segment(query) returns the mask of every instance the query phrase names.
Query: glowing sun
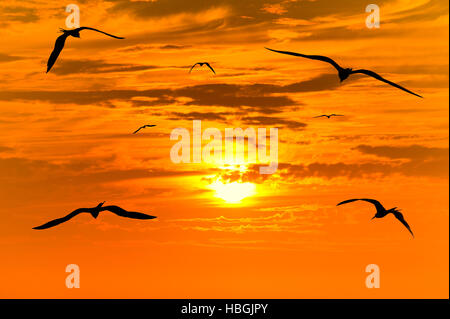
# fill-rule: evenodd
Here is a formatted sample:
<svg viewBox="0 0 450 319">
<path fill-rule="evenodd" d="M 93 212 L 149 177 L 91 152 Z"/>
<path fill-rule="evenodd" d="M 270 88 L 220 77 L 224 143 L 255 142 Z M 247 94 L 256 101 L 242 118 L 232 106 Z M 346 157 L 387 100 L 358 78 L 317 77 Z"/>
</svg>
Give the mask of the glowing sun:
<svg viewBox="0 0 450 319">
<path fill-rule="evenodd" d="M 215 196 L 222 199 L 228 203 L 240 203 L 243 199 L 253 195 L 256 193 L 256 188 L 255 184 L 247 182 L 245 183 L 234 182 L 225 184 L 220 181 L 216 181 L 208 186 L 216 192 Z"/>
</svg>

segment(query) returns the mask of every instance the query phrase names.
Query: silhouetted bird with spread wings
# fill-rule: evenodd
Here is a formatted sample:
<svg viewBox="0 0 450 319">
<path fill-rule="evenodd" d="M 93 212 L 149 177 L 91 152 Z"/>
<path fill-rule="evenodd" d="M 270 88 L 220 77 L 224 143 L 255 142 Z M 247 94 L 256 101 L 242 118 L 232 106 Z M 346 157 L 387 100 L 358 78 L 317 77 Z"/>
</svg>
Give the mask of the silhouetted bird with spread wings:
<svg viewBox="0 0 450 319">
<path fill-rule="evenodd" d="M 32 229 L 40 230 L 47 229 L 68 221 L 74 217 L 82 213 L 90 213 L 95 219 L 98 217 L 99 213 L 105 211 L 109 211 L 119 216 L 128 218 L 144 220 L 153 219 L 157 218 L 156 216 L 152 216 L 145 214 L 137 212 L 133 212 L 127 211 L 117 206 L 107 206 L 103 207 L 104 201 L 97 206 L 92 208 L 80 208 L 75 210 L 71 213 L 64 217 L 53 220 L 40 226 L 35 227 Z"/>
<path fill-rule="evenodd" d="M 423 97 L 395 83 L 385 79 L 376 73 L 372 71 L 363 69 L 354 70 L 350 68 L 343 68 L 336 63 L 335 61 L 328 57 L 317 55 L 307 55 L 293 52 L 285 51 L 281 51 L 265 48 L 268 50 L 279 53 L 284 54 L 316 60 L 329 63 L 337 69 L 339 77 L 341 82 L 348 78 L 352 74 L 364 74 L 386 83 L 399 89 L 416 96 L 423 98 Z"/>
<path fill-rule="evenodd" d="M 118 39 L 124 39 L 123 37 L 119 37 L 93 28 L 87 27 L 80 27 L 80 28 L 69 30 L 60 29 L 60 31 L 64 33 L 63 34 L 57 38 L 54 49 L 51 54 L 48 61 L 47 66 L 47 73 L 50 71 L 59 56 L 65 45 L 66 39 L 70 36 L 77 38 L 80 38 L 80 31 L 86 30 L 90 30 L 105 34 L 105 35 Z"/>
<path fill-rule="evenodd" d="M 345 115 L 336 114 L 332 114 L 328 115 L 324 114 L 325 115 L 322 115 L 314 117 L 312 118 L 318 118 L 327 117 L 329 119 L 332 117 L 340 117 Z"/>
<path fill-rule="evenodd" d="M 377 218 L 382 218 L 391 213 L 407 228 L 414 238 L 414 235 L 409 225 L 404 218 L 403 214 L 395 207 L 390 209 L 386 210 L 380 202 L 376 200 L 372 199 L 351 199 L 339 203 L 337 206 L 357 201 L 365 201 L 371 203 L 375 206 L 377 211 L 375 215 L 372 219 Z"/>
<path fill-rule="evenodd" d="M 205 65 L 210 68 L 215 75 L 216 73 L 215 71 L 208 62 L 199 62 L 195 64 L 191 67 L 191 68 L 189 72 L 190 73 L 191 73 L 195 66 L 199 65 L 201 68 L 204 64 Z"/>
<path fill-rule="evenodd" d="M 135 134 L 139 132 L 139 131 L 145 128 L 154 127 L 156 127 L 156 125 L 145 125 L 141 127 L 132 134 Z"/>
</svg>

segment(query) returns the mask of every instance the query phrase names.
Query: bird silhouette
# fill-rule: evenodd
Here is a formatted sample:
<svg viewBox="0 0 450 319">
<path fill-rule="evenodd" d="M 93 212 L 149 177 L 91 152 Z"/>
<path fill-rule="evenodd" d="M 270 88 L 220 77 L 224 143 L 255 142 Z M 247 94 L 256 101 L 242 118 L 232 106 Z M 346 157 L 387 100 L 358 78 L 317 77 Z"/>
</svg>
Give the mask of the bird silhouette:
<svg viewBox="0 0 450 319">
<path fill-rule="evenodd" d="M 59 56 L 65 45 L 66 39 L 70 36 L 77 38 L 80 38 L 80 32 L 84 30 L 90 30 L 105 34 L 105 35 L 118 39 L 124 39 L 123 37 L 119 37 L 93 28 L 87 27 L 81 27 L 76 29 L 70 30 L 66 30 L 61 28 L 60 30 L 63 34 L 57 38 L 56 43 L 55 41 L 55 46 L 49 58 L 47 65 L 47 73 L 50 71 Z"/>
<path fill-rule="evenodd" d="M 339 77 L 341 82 L 348 78 L 351 74 L 364 74 L 386 83 L 392 86 L 418 97 L 423 98 L 423 97 L 395 83 L 385 79 L 376 73 L 372 71 L 364 69 L 353 70 L 352 68 L 343 68 L 337 64 L 334 60 L 330 58 L 325 56 L 315 55 L 308 55 L 292 52 L 286 51 L 282 51 L 274 50 L 269 48 L 265 48 L 268 50 L 279 53 L 284 54 L 316 60 L 329 63 L 337 69 Z"/>
<path fill-rule="evenodd" d="M 328 115 L 324 114 L 325 115 L 316 116 L 312 118 L 316 118 L 327 117 L 329 119 L 332 117 L 338 117 L 343 116 L 345 115 L 336 114 L 332 114 Z"/>
<path fill-rule="evenodd" d="M 92 208 L 80 208 L 75 210 L 66 216 L 61 218 L 56 219 L 46 223 L 40 226 L 35 227 L 32 229 L 40 230 L 47 229 L 68 221 L 74 217 L 82 213 L 90 213 L 95 219 L 98 217 L 99 213 L 105 211 L 109 211 L 119 216 L 128 218 L 144 220 L 153 219 L 158 217 L 145 214 L 137 212 L 133 212 L 127 211 L 117 206 L 103 206 L 104 202 L 103 202 Z"/>
<path fill-rule="evenodd" d="M 136 130 L 133 134 L 136 134 L 137 133 L 142 129 L 149 127 L 154 127 L 157 125 L 145 125 Z"/>
<path fill-rule="evenodd" d="M 189 72 L 190 73 L 191 73 L 195 66 L 199 65 L 201 68 L 204 64 L 205 65 L 209 67 L 209 70 L 210 68 L 215 75 L 216 73 L 215 71 L 208 62 L 199 62 L 195 64 L 194 64 L 191 68 Z"/>
<path fill-rule="evenodd" d="M 365 201 L 371 203 L 375 206 L 377 211 L 375 215 L 372 219 L 377 218 L 382 218 L 391 213 L 407 228 L 414 238 L 414 235 L 409 225 L 404 218 L 403 214 L 396 207 L 386 210 L 380 202 L 376 200 L 372 199 L 351 199 L 349 200 L 343 201 L 336 205 L 338 206 L 349 203 L 357 201 Z"/>
</svg>

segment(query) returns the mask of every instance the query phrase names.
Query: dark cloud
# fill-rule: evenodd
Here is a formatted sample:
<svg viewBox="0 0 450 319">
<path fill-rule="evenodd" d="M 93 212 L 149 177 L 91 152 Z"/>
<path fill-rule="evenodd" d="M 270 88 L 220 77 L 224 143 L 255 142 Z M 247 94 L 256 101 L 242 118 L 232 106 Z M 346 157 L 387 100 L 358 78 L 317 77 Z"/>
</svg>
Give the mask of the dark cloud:
<svg viewBox="0 0 450 319">
<path fill-rule="evenodd" d="M 35 160 L 15 157 L 7 158 L 0 158 L 0 175 L 3 182 L 9 181 L 12 182 L 22 180 L 38 180 L 57 181 L 62 183 L 64 179 L 69 179 L 77 184 L 82 184 L 94 182 L 99 183 L 103 183 L 142 178 L 151 178 L 177 176 L 186 176 L 199 175 L 211 173 L 207 171 L 173 171 L 162 169 L 140 168 L 133 168 L 122 170 L 106 167 L 114 160 L 115 156 L 110 156 L 105 158 L 85 159 L 74 159 L 62 164 L 54 164 L 50 162 L 42 160 Z"/>
<path fill-rule="evenodd" d="M 403 147 L 393 147 L 389 146 L 375 147 L 360 146 L 355 148 L 365 153 L 373 154 L 383 157 L 387 157 L 394 160 L 388 162 L 376 161 L 356 163 L 349 163 L 339 162 L 333 163 L 315 162 L 307 164 L 279 163 L 277 172 L 273 175 L 264 175 L 260 174 L 260 169 L 261 165 L 251 165 L 246 172 L 231 170 L 219 173 L 219 178 L 225 182 L 232 182 L 239 181 L 244 182 L 263 183 L 268 180 L 278 179 L 295 182 L 302 179 L 314 177 L 326 179 L 340 178 L 342 177 L 350 179 L 361 179 L 377 177 L 385 177 L 395 175 L 400 175 L 410 177 L 422 177 L 445 178 L 449 178 L 449 163 L 448 148 L 430 148 L 414 145 Z M 406 161 L 400 161 L 395 159 L 409 159 Z"/>
<path fill-rule="evenodd" d="M 163 96 L 150 100 L 134 100 L 130 101 L 131 105 L 134 107 L 149 107 L 167 105 L 173 104 L 177 103 L 177 102 L 176 98 L 168 96 Z"/>
<path fill-rule="evenodd" d="M 253 19 L 242 19 L 248 21 L 258 21 L 278 18 L 280 13 L 271 12 L 263 9 L 277 4 L 282 10 L 282 15 L 288 17 L 292 17 L 300 19 L 311 19 L 328 15 L 352 15 L 360 12 L 365 14 L 365 5 L 358 0 L 341 0 L 338 2 L 331 0 L 303 1 L 267 0 L 263 1 L 259 0 L 217 0 L 209 2 L 202 0 L 193 0 L 188 2 L 181 0 L 136 1 L 122 0 L 106 0 L 114 4 L 109 11 L 114 12 L 126 12 L 138 18 L 144 18 L 165 16 L 183 13 L 198 13 L 212 8 L 223 7 L 230 8 L 234 17 L 250 17 Z M 389 1 L 387 0 L 380 0 L 376 3 L 381 5 Z"/>
<path fill-rule="evenodd" d="M 306 165 L 300 164 L 279 164 L 280 176 L 297 178 L 316 177 L 320 177 L 329 179 L 337 177 L 358 178 L 362 178 L 373 175 L 387 176 L 397 174 L 407 176 L 437 177 L 448 178 L 449 170 L 449 148 L 431 148 L 417 145 L 403 146 L 383 146 L 373 147 L 365 145 L 361 145 L 355 148 L 362 153 L 371 154 L 392 159 L 408 159 L 406 161 L 354 163 L 350 164 L 346 163 L 314 163 Z"/>
<path fill-rule="evenodd" d="M 437 159 L 442 159 L 448 158 L 449 154 L 449 148 L 434 148 L 417 145 L 403 146 L 380 146 L 358 145 L 355 149 L 361 152 L 366 154 L 370 154 L 382 157 L 393 159 L 407 159 L 414 160 Z"/>
<path fill-rule="evenodd" d="M 0 53 L 0 63 L 5 62 L 10 62 L 25 59 L 22 57 L 20 57 L 6 54 L 2 53 Z"/>
<path fill-rule="evenodd" d="M 162 50 L 181 50 L 192 47 L 189 45 L 185 45 L 167 44 L 158 46 L 152 45 L 147 45 L 141 44 L 143 45 L 136 45 L 120 49 L 118 49 L 118 51 L 125 52 L 137 52 L 147 50 L 157 49 Z"/>
<path fill-rule="evenodd" d="M 119 72 L 128 72 L 148 70 L 157 69 L 161 67 L 155 66 L 122 64 L 112 63 L 108 63 L 104 61 L 100 60 L 69 60 L 65 59 L 58 62 L 56 66 L 52 69 L 52 73 L 59 75 L 80 74 L 110 73 Z"/>
<path fill-rule="evenodd" d="M 140 102 L 133 102 L 134 106 L 145 105 L 167 105 L 168 102 L 172 102 L 179 98 L 188 98 L 189 101 L 179 103 L 189 106 L 220 106 L 237 108 L 242 107 L 250 107 L 257 111 L 270 114 L 280 112 L 283 107 L 299 106 L 297 102 L 282 93 L 302 93 L 336 89 L 339 84 L 336 76 L 328 75 L 321 75 L 313 79 L 286 85 L 258 84 L 243 85 L 235 84 L 209 84 L 192 86 L 173 89 L 152 89 L 139 91 L 135 90 L 80 91 L 29 91 L 25 92 L 15 91 L 0 91 L 0 100 L 5 101 L 17 100 L 32 101 L 41 101 L 58 104 L 72 104 L 85 105 L 100 104 L 109 105 L 114 101 L 126 101 L 135 100 Z M 147 97 L 148 101 L 138 100 Z"/>
<path fill-rule="evenodd" d="M 80 42 L 75 46 L 96 47 L 102 48 L 113 47 L 118 48 L 124 45 L 136 45 L 137 50 L 140 47 L 148 47 L 149 43 L 158 43 L 175 42 L 184 44 L 225 43 L 267 43 L 271 39 L 264 30 L 280 27 L 280 19 L 304 20 L 313 21 L 312 25 L 304 25 L 300 27 L 284 26 L 293 32 L 298 31 L 301 35 L 297 41 L 312 40 L 336 39 L 345 41 L 350 39 L 361 38 L 395 37 L 404 32 L 406 37 L 408 31 L 404 29 L 381 28 L 374 32 L 368 32 L 366 28 L 352 28 L 345 25 L 338 27 L 331 23 L 332 27 L 322 26 L 319 29 L 313 19 L 319 18 L 324 19 L 328 17 L 345 19 L 360 14 L 362 26 L 367 15 L 365 11 L 366 4 L 362 4 L 360 0 L 341 0 L 337 2 L 333 0 L 300 1 L 278 0 L 217 0 L 213 1 L 195 0 L 187 2 L 179 0 L 138 1 L 120 0 L 105 0 L 112 4 L 108 10 L 112 14 L 120 15 L 127 14 L 134 18 L 147 20 L 153 18 L 165 17 L 183 13 L 189 15 L 197 13 L 205 13 L 206 10 L 220 7 L 228 9 L 230 13 L 225 17 L 211 17 L 210 21 L 200 21 L 184 19 L 182 24 L 163 30 L 153 31 L 145 31 L 139 34 L 135 34 L 120 42 L 114 41 L 105 42 L 91 41 Z M 444 4 L 434 5 L 429 4 L 438 1 L 429 1 L 425 6 L 418 5 L 410 10 L 398 13 L 390 20 L 383 18 L 382 23 L 395 23 L 399 20 L 404 21 L 417 21 L 417 19 L 434 19 L 440 16 L 444 16 L 448 11 L 448 5 Z M 277 4 L 283 10 L 281 15 L 263 9 Z M 376 3 L 382 8 L 390 0 L 380 0 Z"/>
<path fill-rule="evenodd" d="M 191 121 L 196 120 L 205 120 L 223 122 L 227 122 L 229 121 L 228 117 L 233 116 L 237 119 L 243 122 L 243 124 L 251 126 L 261 126 L 284 127 L 295 129 L 304 129 L 308 124 L 292 120 L 284 119 L 279 117 L 261 116 L 241 116 L 247 112 L 227 112 L 213 113 L 191 112 L 186 113 L 176 112 L 171 112 L 169 119 L 172 120 L 187 120 Z"/>
<path fill-rule="evenodd" d="M 449 162 L 448 159 L 439 159 L 427 161 L 412 161 L 398 164 L 394 163 L 373 162 L 363 163 L 323 163 L 317 162 L 309 164 L 293 164 L 283 163 L 279 164 L 277 173 L 281 178 L 294 181 L 300 179 L 315 177 L 329 179 L 343 177 L 350 179 L 360 179 L 369 178 L 375 176 L 385 177 L 393 175 L 401 175 L 411 177 L 429 177 L 448 178 L 448 166 Z M 253 173 L 243 177 L 255 182 L 251 177 L 256 178 L 260 183 L 262 177 L 257 175 L 259 171 L 259 166 Z"/>
<path fill-rule="evenodd" d="M 360 134 L 353 135 L 347 134 L 345 135 L 333 135 L 325 136 L 321 137 L 326 140 L 333 141 L 344 141 L 351 142 L 361 140 L 366 140 L 372 138 L 376 138 L 379 140 L 383 140 L 387 141 L 391 140 L 414 139 L 420 138 L 420 135 L 414 134 Z"/>
<path fill-rule="evenodd" d="M 13 150 L 13 148 L 8 147 L 4 146 L 0 146 L 0 153 L 5 152 L 9 152 Z"/>
<path fill-rule="evenodd" d="M 57 164 L 46 161 L 15 157 L 7 158 L 0 158 L 0 182 L 2 186 L 0 190 L 0 198 L 10 201 L 21 199 L 21 203 L 44 198 L 48 200 L 57 200 L 64 196 L 72 194 L 80 194 L 89 195 L 105 191 L 106 183 L 146 178 L 150 178 L 205 175 L 212 173 L 208 170 L 190 171 L 178 171 L 159 168 L 138 167 L 126 169 L 119 169 L 111 166 L 114 156 L 104 158 L 86 159 L 74 159 L 62 164 Z"/>
<path fill-rule="evenodd" d="M 169 45 L 164 45 L 159 47 L 159 49 L 164 50 L 179 50 L 191 47 L 192 46 L 183 45 L 179 45 L 167 44 Z"/>
<path fill-rule="evenodd" d="M 293 129 L 302 129 L 306 128 L 307 124 L 300 122 L 292 120 L 289 120 L 277 117 L 259 116 L 256 116 L 252 117 L 245 117 L 240 119 L 247 125 L 270 126 L 285 127 Z"/>
<path fill-rule="evenodd" d="M 36 9 L 20 6 L 12 6 L 0 6 L 0 23 L 5 24 L 12 22 L 19 22 L 26 23 L 37 22 L 39 19 Z"/>
<path fill-rule="evenodd" d="M 367 5 L 359 0 L 318 0 L 314 1 L 266 0 L 217 0 L 213 1 L 193 0 L 188 2 L 180 0 L 137 1 L 121 0 L 106 0 L 113 4 L 109 11 L 113 13 L 128 14 L 140 19 L 156 18 L 185 13 L 190 14 L 200 13 L 213 8 L 227 8 L 230 14 L 221 21 L 212 22 L 221 24 L 209 30 L 213 31 L 219 27 L 221 34 L 238 26 L 244 26 L 249 27 L 266 23 L 268 28 L 277 25 L 281 17 L 296 20 L 306 20 L 311 21 L 317 18 L 331 17 L 344 19 L 360 14 L 362 23 L 368 14 L 364 11 Z M 398 36 L 399 32 L 408 32 L 400 30 L 380 29 L 375 32 L 368 32 L 364 29 L 357 30 L 346 26 L 317 29 L 315 25 L 302 25 L 301 29 L 302 35 L 309 34 L 308 40 L 331 39 L 340 39 L 345 40 L 359 38 L 391 37 Z M 448 1 L 427 1 L 426 3 L 420 4 L 406 10 L 400 11 L 388 18 L 384 17 L 382 21 L 384 24 L 432 20 L 448 14 Z M 175 30 L 178 36 L 196 33 L 200 30 Z M 390 0 L 380 0 L 376 3 L 383 11 L 383 7 Z M 246 41 L 252 41 L 251 37 Z M 278 10 L 269 10 L 274 8 Z"/>
<path fill-rule="evenodd" d="M 436 162 L 430 163 L 419 162 L 400 164 L 399 165 L 380 162 L 358 163 L 353 164 L 340 162 L 336 163 L 323 163 L 317 162 L 306 165 L 304 164 L 279 164 L 278 171 L 279 175 L 283 178 L 296 180 L 297 179 L 316 177 L 327 179 L 342 177 L 353 179 L 359 179 L 368 178 L 372 176 L 387 176 L 396 174 L 408 176 L 442 176 L 442 170 L 435 167 Z"/>
<path fill-rule="evenodd" d="M 228 115 L 232 115 L 234 113 L 224 113 L 226 112 L 218 113 L 211 113 L 193 112 L 185 113 L 177 112 L 173 112 L 169 114 L 172 116 L 168 118 L 171 120 L 181 120 L 179 119 L 192 121 L 195 120 L 205 120 L 220 121 L 222 122 L 227 120 L 226 116 Z"/>
</svg>

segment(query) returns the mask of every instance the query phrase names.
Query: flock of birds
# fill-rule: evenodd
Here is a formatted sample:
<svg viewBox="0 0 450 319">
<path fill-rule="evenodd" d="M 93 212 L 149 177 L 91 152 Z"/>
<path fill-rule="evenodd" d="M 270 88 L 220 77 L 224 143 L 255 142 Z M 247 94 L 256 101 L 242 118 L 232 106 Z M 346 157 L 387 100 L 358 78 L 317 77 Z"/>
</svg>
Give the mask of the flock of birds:
<svg viewBox="0 0 450 319">
<path fill-rule="evenodd" d="M 136 212 L 131 212 L 117 206 L 103 206 L 104 201 L 95 207 L 91 208 L 79 208 L 64 217 L 53 220 L 42 225 L 32 228 L 38 230 L 47 229 L 61 224 L 70 220 L 74 217 L 82 213 L 90 213 L 93 218 L 97 218 L 100 212 L 107 211 L 111 212 L 121 217 L 144 220 L 154 219 L 158 217 Z M 343 68 L 331 58 L 325 56 L 315 55 L 309 55 L 286 51 L 282 51 L 266 48 L 266 49 L 277 53 L 295 56 L 325 62 L 330 64 L 338 71 L 338 75 L 341 82 L 345 80 L 352 74 L 363 74 L 374 78 L 406 92 L 421 98 L 423 97 L 399 85 L 384 78 L 378 74 L 372 71 L 364 69 L 354 70 L 350 68 Z M 80 32 L 84 30 L 89 30 L 98 32 L 117 39 L 125 39 L 90 27 L 80 27 L 80 28 L 69 30 L 60 29 L 63 34 L 57 38 L 54 48 L 49 58 L 47 65 L 47 73 L 51 70 L 63 49 L 66 41 L 69 36 L 80 38 Z M 403 224 L 414 238 L 414 235 L 409 225 L 406 221 L 403 215 L 397 208 L 385 209 L 383 205 L 378 201 L 374 199 L 363 199 L 351 199 L 343 201 L 337 204 L 338 206 L 358 201 L 363 201 L 368 202 L 374 205 L 376 209 L 376 215 L 371 219 L 378 218 L 382 218 L 391 214 Z M 206 66 L 216 75 L 216 72 L 209 62 L 198 62 L 193 65 L 189 71 L 190 74 L 197 65 L 201 67 Z M 333 113 L 316 116 L 313 118 L 327 118 L 345 116 Z M 137 129 L 133 134 L 137 134 L 140 130 L 157 126 L 148 124 Z"/>
</svg>

